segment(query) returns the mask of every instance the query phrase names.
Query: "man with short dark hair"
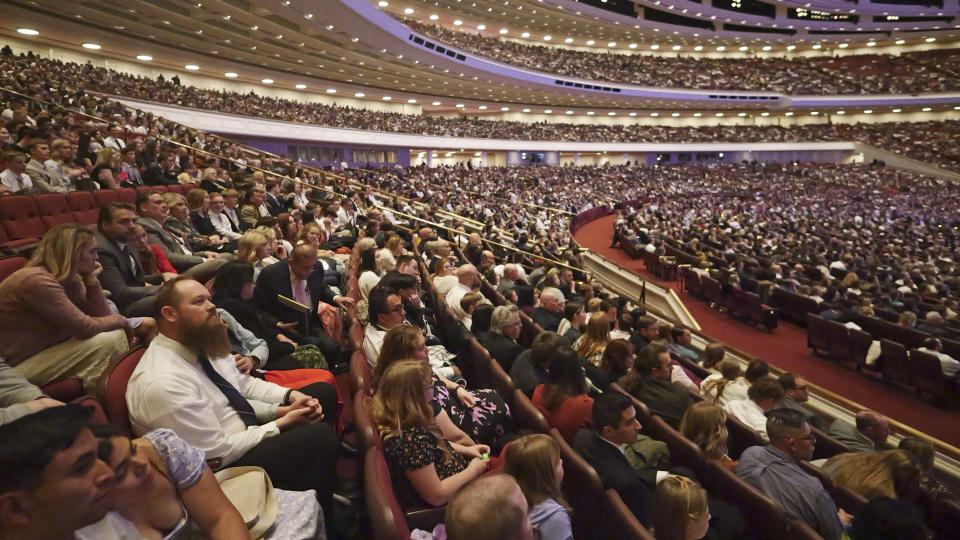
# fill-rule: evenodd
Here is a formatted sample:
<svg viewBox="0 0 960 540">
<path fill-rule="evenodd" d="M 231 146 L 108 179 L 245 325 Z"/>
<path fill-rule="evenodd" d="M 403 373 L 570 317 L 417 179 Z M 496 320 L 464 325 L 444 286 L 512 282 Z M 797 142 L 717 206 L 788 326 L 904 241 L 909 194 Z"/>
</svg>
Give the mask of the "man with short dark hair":
<svg viewBox="0 0 960 540">
<path fill-rule="evenodd" d="M 111 293 L 110 300 L 116 304 L 121 313 L 128 316 L 148 316 L 152 314 L 153 297 L 158 293 L 158 285 L 166 278 L 174 275 L 152 274 L 145 274 L 141 265 L 129 244 L 133 239 L 136 227 L 136 214 L 132 205 L 124 203 L 110 203 L 101 208 L 98 221 L 96 238 L 98 257 L 103 269 L 99 277 L 102 287 Z"/>
<path fill-rule="evenodd" d="M 267 181 L 266 185 L 265 204 L 271 216 L 277 216 L 288 211 L 287 210 L 286 205 L 281 199 L 281 181 L 278 179 L 272 179 Z"/>
<path fill-rule="evenodd" d="M 109 509 L 107 496 L 114 479 L 114 471 L 97 456 L 98 442 L 87 426 L 91 416 L 91 411 L 77 404 L 45 409 L 0 426 L 0 493 L 0 539 L 72 540 L 75 531 L 102 519 Z"/>
<path fill-rule="evenodd" d="M 186 278 L 177 278 L 164 285 L 157 297 L 155 308 L 159 331 L 130 377 L 126 394 L 126 400 L 133 429 L 139 436 L 155 428 L 171 428 L 189 444 L 203 451 L 212 468 L 250 465 L 264 467 L 276 487 L 299 491 L 315 489 L 320 502 L 330 501 L 339 441 L 331 425 L 320 421 L 326 416 L 332 417 L 337 411 L 324 409 L 316 397 L 242 374 L 238 369 L 231 348 L 226 324 L 221 320 L 206 288 L 199 282 Z"/>
<path fill-rule="evenodd" d="M 530 540 L 534 539 L 532 527 L 528 518 L 528 504 L 520 487 L 512 476 L 500 473 L 480 477 L 462 487 L 447 506 L 444 518 L 444 526 L 448 540 Z"/>
<path fill-rule="evenodd" d="M 537 385 L 547 383 L 549 379 L 548 365 L 555 352 L 561 347 L 569 344 L 565 338 L 553 332 L 544 331 L 537 335 L 534 339 L 530 349 L 524 351 L 516 357 L 510 371 L 511 378 L 518 388 L 530 398 Z"/>
<path fill-rule="evenodd" d="M 890 433 L 889 420 L 883 415 L 873 411 L 864 410 L 857 413 L 854 425 L 843 419 L 837 419 L 828 427 L 828 435 L 843 443 L 853 452 L 869 453 L 883 450 Z"/>
<path fill-rule="evenodd" d="M 943 346 L 939 338 L 935 337 L 929 337 L 924 340 L 922 346 L 919 350 L 933 355 L 937 357 L 941 364 L 941 369 L 944 375 L 948 377 L 956 377 L 960 371 L 960 362 L 949 355 L 942 352 Z"/>
<path fill-rule="evenodd" d="M 852 518 L 842 510 L 838 510 L 830 495 L 817 478 L 807 473 L 800 467 L 799 462 L 809 460 L 813 455 L 816 439 L 802 413 L 789 409 L 774 409 L 767 414 L 766 429 L 770 443 L 765 446 L 755 446 L 748 448 L 741 454 L 736 471 L 743 480 L 780 503 L 789 519 L 801 519 L 827 540 L 840 540 L 845 525 Z"/>
<path fill-rule="evenodd" d="M 8 151 L 3 154 L 3 160 L 6 167 L 0 174 L 0 193 L 7 192 L 18 194 L 26 194 L 32 192 L 34 188 L 31 177 L 26 172 L 28 157 L 26 154 L 18 151 Z"/>
<path fill-rule="evenodd" d="M 262 218 L 270 215 L 269 210 L 265 207 L 266 192 L 263 187 L 256 185 L 248 192 L 246 202 L 240 206 L 239 213 L 241 224 L 241 229 L 246 230 L 256 227 L 257 222 Z"/>
<path fill-rule="evenodd" d="M 148 166 L 144 172 L 143 176 L 143 180 L 146 185 L 154 186 L 163 185 L 172 185 L 180 183 L 176 177 L 175 171 L 176 165 L 176 156 L 169 153 L 160 153 L 157 158 L 157 162 Z"/>
<path fill-rule="evenodd" d="M 58 176 L 47 168 L 45 163 L 50 157 L 50 147 L 48 141 L 41 139 L 37 139 L 29 145 L 30 160 L 27 164 L 25 171 L 27 175 L 31 178 L 36 193 L 66 193 L 68 190 L 68 186 L 63 184 Z"/>
<path fill-rule="evenodd" d="M 638 373 L 642 380 L 638 388 L 630 390 L 632 394 L 647 405 L 652 413 L 661 416 L 673 429 L 678 429 L 681 420 L 692 401 L 689 390 L 681 383 L 671 381 L 672 365 L 669 353 L 664 347 L 649 346 L 638 353 L 638 357 L 634 368 Z"/>
<path fill-rule="evenodd" d="M 121 168 L 120 177 L 122 187 L 138 187 L 144 185 L 144 181 L 139 171 L 137 164 L 137 146 L 134 144 L 129 144 L 120 151 Z"/>
<path fill-rule="evenodd" d="M 802 405 L 809 400 L 808 381 L 801 376 L 790 373 L 784 373 L 779 377 L 778 381 L 783 389 L 785 394 L 776 408 L 786 408 L 798 411 L 802 413 L 809 424 L 813 427 L 820 429 L 823 420 L 814 412 Z"/>
<path fill-rule="evenodd" d="M 659 321 L 653 317 L 647 316 L 642 316 L 637 318 L 635 325 L 635 333 L 631 336 L 630 341 L 634 346 L 638 352 L 650 344 L 653 340 L 657 339 L 659 334 Z"/>
</svg>

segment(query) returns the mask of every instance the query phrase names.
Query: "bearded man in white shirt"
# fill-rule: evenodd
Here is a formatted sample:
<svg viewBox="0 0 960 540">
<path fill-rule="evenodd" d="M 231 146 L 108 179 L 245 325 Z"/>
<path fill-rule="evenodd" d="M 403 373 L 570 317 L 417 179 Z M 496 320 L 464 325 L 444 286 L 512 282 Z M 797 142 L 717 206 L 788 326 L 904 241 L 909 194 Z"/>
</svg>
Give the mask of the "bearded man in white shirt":
<svg viewBox="0 0 960 540">
<path fill-rule="evenodd" d="M 338 437 L 329 423 L 321 422 L 326 414 L 331 420 L 337 411 L 323 409 L 315 397 L 242 374 L 230 349 L 227 327 L 219 317 L 206 287 L 186 277 L 168 281 L 158 294 L 155 306 L 160 334 L 153 340 L 130 378 L 126 398 L 134 431 L 139 435 L 160 427 L 172 429 L 191 445 L 203 450 L 212 468 L 253 465 L 264 468 L 277 488 L 297 491 L 314 489 L 322 506 L 329 506 L 339 445 Z"/>
</svg>

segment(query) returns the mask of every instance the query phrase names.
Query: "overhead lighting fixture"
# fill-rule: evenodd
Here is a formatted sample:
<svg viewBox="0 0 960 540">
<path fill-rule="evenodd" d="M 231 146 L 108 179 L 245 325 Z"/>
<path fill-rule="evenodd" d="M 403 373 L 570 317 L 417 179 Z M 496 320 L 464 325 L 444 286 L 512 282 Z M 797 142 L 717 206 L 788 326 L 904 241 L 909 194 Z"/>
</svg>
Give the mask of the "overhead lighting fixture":
<svg viewBox="0 0 960 540">
<path fill-rule="evenodd" d="M 845 115 L 845 111 L 841 110 L 840 111 L 836 111 L 835 115 Z"/>
<path fill-rule="evenodd" d="M 455 108 L 463 108 L 465 105 L 461 103 L 457 103 L 456 105 L 455 103 Z"/>
<path fill-rule="evenodd" d="M 508 107 L 501 107 L 501 109 L 499 109 L 503 112 L 506 112 L 510 110 L 510 108 Z"/>
<path fill-rule="evenodd" d="M 545 111 L 544 109 L 544 114 L 552 114 L 552 109 L 546 109 Z"/>
<path fill-rule="evenodd" d="M 390 4 L 386 1 L 381 0 L 381 1 L 378 2 L 378 6 L 382 7 L 386 7 Z"/>
<path fill-rule="evenodd" d="M 937 40 L 935 39 L 937 38 L 931 37 L 925 39 L 925 42 L 930 43 L 931 43 Z"/>
<path fill-rule="evenodd" d="M 39 34 L 37 30 L 29 28 L 19 28 L 18 27 L 17 32 L 24 35 L 35 36 Z"/>
<path fill-rule="evenodd" d="M 306 89 L 307 87 L 307 85 L 302 83 L 299 83 L 295 85 L 295 88 L 300 89 Z"/>
<path fill-rule="evenodd" d="M 523 110 L 522 108 L 522 112 L 526 113 L 530 113 L 531 111 L 532 110 L 528 108 L 524 108 Z"/>
<path fill-rule="evenodd" d="M 429 17 L 430 20 L 434 20 L 434 21 L 439 19 L 439 15 L 435 14 L 431 14 Z"/>
<path fill-rule="evenodd" d="M 191 71 L 195 71 L 200 69 L 198 65 L 191 64 L 183 66 L 186 67 L 184 68 Z"/>
<path fill-rule="evenodd" d="M 586 114 L 591 116 L 595 114 L 594 111 L 588 111 Z"/>
<path fill-rule="evenodd" d="M 924 112 L 929 112 L 933 109 L 929 107 L 925 107 L 921 109 Z"/>
<path fill-rule="evenodd" d="M 630 111 L 629 116 L 634 117 L 635 117 L 639 114 L 635 112 L 631 112 Z"/>
<path fill-rule="evenodd" d="M 868 109 L 863 111 L 864 114 L 871 114 L 873 111 L 870 109 Z"/>
<path fill-rule="evenodd" d="M 876 46 L 876 42 L 872 41 L 868 42 L 866 44 L 867 47 L 874 47 Z"/>
<path fill-rule="evenodd" d="M 365 93 L 361 92 L 356 92 L 353 96 L 357 98 L 361 98 L 365 97 Z"/>
<path fill-rule="evenodd" d="M 414 13 L 414 9 L 412 8 L 405 8 L 403 12 L 406 14 L 412 14 Z"/>
<path fill-rule="evenodd" d="M 614 112 L 610 111 L 612 112 L 608 112 L 608 116 L 616 116 L 616 112 Z"/>
<path fill-rule="evenodd" d="M 702 45 L 698 45 L 694 47 L 695 52 L 696 51 L 701 51 L 703 50 L 703 46 Z"/>
<path fill-rule="evenodd" d="M 770 113 L 768 112 L 763 112 L 762 111 L 761 116 L 766 117 L 770 115 Z"/>
<path fill-rule="evenodd" d="M 459 19 L 457 19 L 453 21 L 453 23 L 455 26 L 459 26 L 463 24 L 463 21 Z"/>
<path fill-rule="evenodd" d="M 391 101 L 392 99 L 392 97 L 390 96 L 384 96 L 383 95 L 382 100 L 387 101 Z"/>
<path fill-rule="evenodd" d="M 742 112 L 738 113 L 738 116 L 741 117 L 745 117 L 746 115 L 746 113 L 745 112 Z"/>
<path fill-rule="evenodd" d="M 725 46 L 719 46 L 715 49 L 719 52 L 722 52 L 726 50 Z"/>
<path fill-rule="evenodd" d="M 609 47 L 614 47 L 616 46 L 616 42 L 608 42 L 607 45 Z"/>
<path fill-rule="evenodd" d="M 818 50 L 822 48 L 822 45 L 820 44 L 814 44 L 812 47 L 813 49 Z"/>
<path fill-rule="evenodd" d="M 564 112 L 566 113 L 564 114 L 568 115 L 572 115 L 575 113 L 571 110 L 569 110 Z"/>
<path fill-rule="evenodd" d="M 787 52 L 788 51 L 792 51 L 796 49 L 796 46 L 792 45 L 790 45 L 786 47 Z"/>
<path fill-rule="evenodd" d="M 476 28 L 481 31 L 486 29 L 486 25 L 482 24 L 481 24 L 476 27 Z"/>
<path fill-rule="evenodd" d="M 545 35 L 543 38 L 544 41 L 548 41 L 552 40 L 552 36 L 550 35 Z"/>
<path fill-rule="evenodd" d="M 762 48 L 763 51 L 768 51 L 772 50 L 772 47 L 768 45 L 763 47 Z"/>
<path fill-rule="evenodd" d="M 238 74 L 234 72 L 228 72 L 224 73 L 224 76 L 228 78 L 237 78 L 238 76 Z"/>
<path fill-rule="evenodd" d="M 499 30 L 499 34 L 504 35 L 505 35 L 508 33 L 508 29 L 504 28 L 503 28 Z"/>
<path fill-rule="evenodd" d="M 739 51 L 744 52 L 748 50 L 748 47 L 746 46 L 742 46 L 738 48 Z"/>
<path fill-rule="evenodd" d="M 260 81 L 264 84 L 273 84 L 274 82 L 274 80 L 269 78 L 265 78 Z"/>
<path fill-rule="evenodd" d="M 681 46 L 679 45 L 676 45 L 672 46 L 672 48 L 673 51 L 677 51 L 681 50 Z"/>
<path fill-rule="evenodd" d="M 138 60 L 145 61 L 152 61 L 153 57 L 149 55 L 139 55 L 136 57 Z"/>
<path fill-rule="evenodd" d="M 675 112 L 670 115 L 673 117 L 679 117 L 681 113 Z"/>
<path fill-rule="evenodd" d="M 417 103 L 417 100 L 414 98 L 409 98 L 407 101 L 408 103 L 413 104 Z"/>
<path fill-rule="evenodd" d="M 94 50 L 98 50 L 102 48 L 99 44 L 91 43 L 83 43 L 82 46 L 84 48 Z"/>
<path fill-rule="evenodd" d="M 650 46 L 651 50 L 658 50 L 660 47 L 660 45 L 658 44 L 654 44 Z"/>
<path fill-rule="evenodd" d="M 595 41 L 591 39 L 586 42 L 586 45 L 591 46 L 595 44 Z"/>
<path fill-rule="evenodd" d="M 573 38 L 569 37 L 567 38 L 565 38 L 564 42 L 567 43 L 572 43 L 574 41 Z"/>
<path fill-rule="evenodd" d="M 653 117 L 658 117 L 659 115 L 659 113 L 658 112 L 657 112 L 650 113 L 650 116 Z"/>
<path fill-rule="evenodd" d="M 432 102 L 433 107 L 434 106 L 438 106 L 441 105 L 441 102 L 439 101 L 436 101 Z"/>
<path fill-rule="evenodd" d="M 838 46 L 838 48 L 846 48 L 850 45 L 847 43 L 840 43 Z"/>
<path fill-rule="evenodd" d="M 528 32 L 523 32 L 521 35 L 522 38 L 528 38 L 530 37 L 530 33 Z"/>
<path fill-rule="evenodd" d="M 719 112 L 714 115 L 717 117 L 723 117 L 724 115 L 724 113 L 723 112 Z"/>
<path fill-rule="evenodd" d="M 703 113 L 697 112 L 692 115 L 695 117 L 701 117 Z"/>
<path fill-rule="evenodd" d="M 486 110 L 488 107 L 485 105 L 481 105 L 477 108 L 481 110 Z"/>
<path fill-rule="evenodd" d="M 896 109 L 892 109 L 892 112 L 897 113 L 899 113 L 903 110 L 899 108 L 894 108 Z"/>
<path fill-rule="evenodd" d="M 813 116 L 819 115 L 819 112 L 817 111 L 812 111 L 811 110 L 810 115 Z"/>
<path fill-rule="evenodd" d="M 903 39 L 899 39 L 895 41 L 896 46 L 897 45 L 901 45 L 905 44 L 906 41 Z"/>
</svg>

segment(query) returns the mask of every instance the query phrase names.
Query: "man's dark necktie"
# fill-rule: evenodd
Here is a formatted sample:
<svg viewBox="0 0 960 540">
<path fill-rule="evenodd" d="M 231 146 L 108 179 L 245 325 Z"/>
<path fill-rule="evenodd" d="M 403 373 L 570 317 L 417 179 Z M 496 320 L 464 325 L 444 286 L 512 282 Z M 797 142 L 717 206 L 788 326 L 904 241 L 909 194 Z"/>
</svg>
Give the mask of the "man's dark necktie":
<svg viewBox="0 0 960 540">
<path fill-rule="evenodd" d="M 252 407 L 236 388 L 226 380 L 215 370 L 212 364 L 205 355 L 198 356 L 198 362 L 208 377 L 224 395 L 233 409 L 235 409 L 246 426 L 255 426 L 260 424 Z"/>
</svg>

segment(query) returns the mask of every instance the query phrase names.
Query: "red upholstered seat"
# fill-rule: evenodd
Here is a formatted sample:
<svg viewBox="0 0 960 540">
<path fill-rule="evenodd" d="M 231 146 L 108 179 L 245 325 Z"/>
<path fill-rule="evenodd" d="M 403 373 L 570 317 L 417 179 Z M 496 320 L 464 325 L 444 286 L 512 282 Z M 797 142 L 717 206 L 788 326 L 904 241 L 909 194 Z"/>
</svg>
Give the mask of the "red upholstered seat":
<svg viewBox="0 0 960 540">
<path fill-rule="evenodd" d="M 137 192 L 134 188 L 122 188 L 116 191 L 120 201 L 131 205 L 135 203 Z"/>
<path fill-rule="evenodd" d="M 126 435 L 131 437 L 132 431 L 125 395 L 130 377 L 147 348 L 142 346 L 131 350 L 114 362 L 105 372 L 101 380 L 101 394 L 103 398 L 103 404 L 110 422 Z"/>
<path fill-rule="evenodd" d="M 23 267 L 26 262 L 26 258 L 21 256 L 8 257 L 0 258 L 0 283 L 10 275 Z"/>
<path fill-rule="evenodd" d="M 382 452 L 375 448 L 369 448 L 366 453 L 364 463 L 364 489 L 371 522 L 375 538 L 382 540 L 406 540 L 410 538 L 410 529 L 407 523 L 402 509 L 394 494 L 390 472 Z"/>
<path fill-rule="evenodd" d="M 365 354 L 362 349 L 353 351 L 350 361 L 350 371 L 349 371 L 351 387 L 351 392 L 362 391 L 363 395 L 371 395 L 371 384 L 372 380 Z"/>
<path fill-rule="evenodd" d="M 67 202 L 65 195 L 56 193 L 36 195 L 34 200 L 44 225 L 47 230 L 57 225 L 67 223 L 74 223 L 76 220 L 71 211 Z"/>
<path fill-rule="evenodd" d="M 85 390 L 81 379 L 76 377 L 70 377 L 48 384 L 41 388 L 44 394 L 54 399 L 67 403 L 84 396 Z"/>
<path fill-rule="evenodd" d="M 29 238 L 39 238 L 44 234 L 46 228 L 41 218 L 33 197 L 22 195 L 14 195 L 0 198 L 0 221 L 9 239 L 14 240 Z"/>
<path fill-rule="evenodd" d="M 354 396 L 353 407 L 354 405 L 354 422 L 362 447 L 365 449 L 376 446 L 382 449 L 382 443 L 377 429 L 372 420 L 369 410 L 368 397 L 361 392 L 357 392 Z"/>
<path fill-rule="evenodd" d="M 75 221 L 87 225 L 95 225 L 99 214 L 99 208 L 91 192 L 81 191 L 67 193 L 66 200 L 74 216 Z"/>
<path fill-rule="evenodd" d="M 102 189 L 93 192 L 94 199 L 98 207 L 102 207 L 112 203 L 120 202 L 120 190 Z"/>
</svg>

